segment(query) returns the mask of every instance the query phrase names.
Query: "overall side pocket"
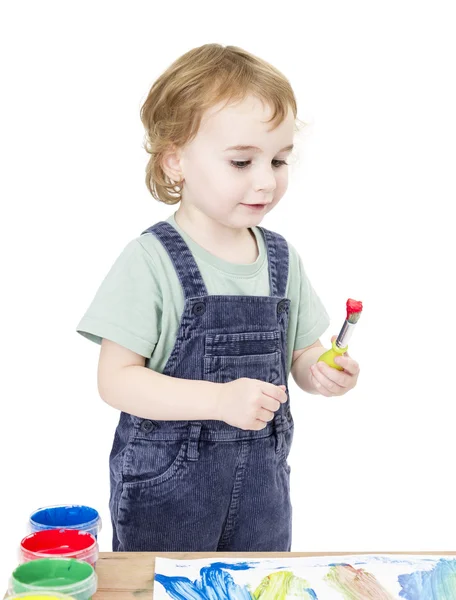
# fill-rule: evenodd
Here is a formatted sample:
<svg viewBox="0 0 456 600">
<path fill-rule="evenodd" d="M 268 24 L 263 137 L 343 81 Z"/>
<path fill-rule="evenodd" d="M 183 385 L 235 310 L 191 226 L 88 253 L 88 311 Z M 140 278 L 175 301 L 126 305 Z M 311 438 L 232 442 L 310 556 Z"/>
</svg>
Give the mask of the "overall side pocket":
<svg viewBox="0 0 456 600">
<path fill-rule="evenodd" d="M 133 437 L 127 446 L 124 458 L 123 481 L 124 489 L 142 488 L 159 486 L 172 478 L 185 466 L 186 460 L 187 440 L 160 440 L 144 437 Z"/>
</svg>

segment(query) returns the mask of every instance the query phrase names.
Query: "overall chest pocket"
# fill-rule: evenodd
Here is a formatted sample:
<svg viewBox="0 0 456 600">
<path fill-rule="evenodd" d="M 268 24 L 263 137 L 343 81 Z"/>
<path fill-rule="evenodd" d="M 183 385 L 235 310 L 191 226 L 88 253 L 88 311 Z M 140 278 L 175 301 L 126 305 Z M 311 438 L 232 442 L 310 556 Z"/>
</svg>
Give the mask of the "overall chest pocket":
<svg viewBox="0 0 456 600">
<path fill-rule="evenodd" d="M 244 377 L 254 378 L 271 383 L 277 383 L 281 378 L 281 364 L 282 360 L 280 344 L 280 332 L 278 330 L 265 332 L 243 332 L 224 334 L 207 334 L 205 342 L 204 369 L 205 379 L 217 383 L 224 383 Z"/>
</svg>

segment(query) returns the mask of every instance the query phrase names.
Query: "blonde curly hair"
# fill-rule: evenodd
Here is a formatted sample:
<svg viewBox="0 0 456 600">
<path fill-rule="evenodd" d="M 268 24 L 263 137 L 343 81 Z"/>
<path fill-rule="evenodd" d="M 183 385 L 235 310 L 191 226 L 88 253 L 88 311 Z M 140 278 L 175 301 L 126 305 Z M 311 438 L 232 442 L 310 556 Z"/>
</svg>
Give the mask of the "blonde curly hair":
<svg viewBox="0 0 456 600">
<path fill-rule="evenodd" d="M 202 117 L 206 110 L 224 101 L 228 103 L 244 100 L 248 95 L 253 95 L 272 107 L 273 113 L 270 121 L 275 128 L 283 122 L 291 106 L 297 125 L 297 105 L 294 93 L 288 80 L 280 71 L 267 62 L 236 46 L 223 46 L 215 43 L 200 46 L 189 51 L 176 60 L 153 84 L 140 111 L 140 116 L 146 132 L 143 147 L 151 155 L 146 168 L 146 184 L 151 194 L 156 200 L 172 205 L 180 201 L 183 182 L 172 182 L 162 168 L 162 159 L 171 147 L 182 148 L 196 136 Z"/>
</svg>

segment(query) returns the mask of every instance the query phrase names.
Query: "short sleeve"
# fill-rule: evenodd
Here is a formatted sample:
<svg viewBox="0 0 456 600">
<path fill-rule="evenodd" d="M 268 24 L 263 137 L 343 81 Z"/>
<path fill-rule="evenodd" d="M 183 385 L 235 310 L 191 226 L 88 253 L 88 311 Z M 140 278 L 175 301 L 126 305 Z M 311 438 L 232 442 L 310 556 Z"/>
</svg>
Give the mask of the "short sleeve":
<svg viewBox="0 0 456 600">
<path fill-rule="evenodd" d="M 76 331 L 88 339 L 98 344 L 105 338 L 115 342 L 147 358 L 151 357 L 160 334 L 160 328 L 162 308 L 162 297 L 153 258 L 136 238 L 126 246 L 117 259 L 102 282 L 93 300 L 77 327 Z"/>
<path fill-rule="evenodd" d="M 316 342 L 329 326 L 330 322 L 329 316 L 322 302 L 310 282 L 304 269 L 301 258 L 299 256 L 300 292 L 300 297 L 296 332 L 294 350 L 298 350 L 309 346 Z"/>
</svg>

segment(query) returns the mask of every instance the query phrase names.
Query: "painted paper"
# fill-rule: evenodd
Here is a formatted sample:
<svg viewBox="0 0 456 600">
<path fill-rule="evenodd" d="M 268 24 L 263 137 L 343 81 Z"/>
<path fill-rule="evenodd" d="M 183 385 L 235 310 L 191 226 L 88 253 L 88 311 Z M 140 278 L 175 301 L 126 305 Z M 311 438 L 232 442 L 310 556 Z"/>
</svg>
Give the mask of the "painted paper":
<svg viewBox="0 0 456 600">
<path fill-rule="evenodd" d="M 189 560 L 185 561 L 156 557 L 154 600 L 283 600 L 456 600 L 456 555 L 442 556 L 365 554 L 340 556 L 237 559 L 232 557 Z"/>
</svg>

